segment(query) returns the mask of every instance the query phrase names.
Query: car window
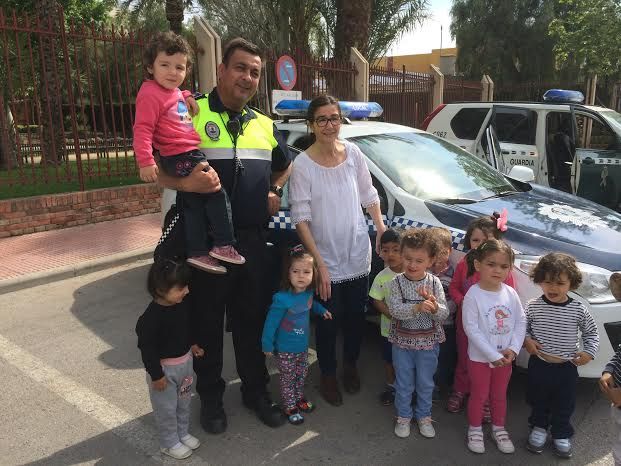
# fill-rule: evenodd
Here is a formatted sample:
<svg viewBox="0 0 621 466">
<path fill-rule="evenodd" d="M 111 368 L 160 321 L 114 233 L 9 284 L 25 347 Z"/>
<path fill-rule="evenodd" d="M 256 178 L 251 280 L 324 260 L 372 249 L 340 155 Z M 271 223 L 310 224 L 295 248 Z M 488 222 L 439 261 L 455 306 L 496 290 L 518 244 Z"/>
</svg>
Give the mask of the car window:
<svg viewBox="0 0 621 466">
<path fill-rule="evenodd" d="M 576 147 L 583 149 L 609 150 L 613 150 L 617 148 L 617 139 L 615 134 L 610 127 L 602 122 L 597 118 L 586 114 L 576 113 L 577 135 Z"/>
<path fill-rule="evenodd" d="M 387 214 L 388 210 L 388 198 L 385 190 L 383 186 L 375 176 L 371 175 L 372 179 L 372 184 L 377 190 L 380 202 L 380 209 L 382 214 Z"/>
<path fill-rule="evenodd" d="M 280 208 L 282 210 L 290 210 L 288 195 L 289 185 L 289 181 L 287 181 L 283 187 L 283 195 L 281 199 Z M 289 147 L 289 151 L 293 162 L 297 156 L 300 152 L 300 151 L 290 146 Z"/>
<path fill-rule="evenodd" d="M 490 110 L 489 108 L 473 108 L 469 107 L 460 109 L 450 122 L 451 129 L 458 139 L 475 140 L 486 116 Z"/>
<path fill-rule="evenodd" d="M 399 187 L 411 194 L 422 199 L 431 199 L 464 198 L 477 200 L 506 191 L 516 190 L 502 174 L 469 153 L 452 144 L 430 134 L 409 132 L 362 136 L 349 139 L 359 146 L 363 153 L 376 165 Z"/>
<path fill-rule="evenodd" d="M 534 145 L 536 140 L 536 135 L 537 115 L 535 111 L 526 109 L 501 107 L 495 109 L 494 121 L 494 125 L 499 141 L 509 143 Z"/>
</svg>

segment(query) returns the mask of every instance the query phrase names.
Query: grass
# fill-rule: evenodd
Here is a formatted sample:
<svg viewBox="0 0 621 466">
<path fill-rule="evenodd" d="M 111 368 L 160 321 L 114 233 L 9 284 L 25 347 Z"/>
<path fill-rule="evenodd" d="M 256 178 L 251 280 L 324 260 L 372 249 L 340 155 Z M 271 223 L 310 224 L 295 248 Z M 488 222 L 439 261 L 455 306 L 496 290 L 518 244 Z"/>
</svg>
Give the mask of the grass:
<svg viewBox="0 0 621 466">
<path fill-rule="evenodd" d="M 24 165 L 10 170 L 0 169 L 0 200 L 33 196 L 80 191 L 80 187 L 77 163 L 74 159 L 57 166 L 44 166 L 38 163 Z M 82 160 L 82 166 L 84 181 L 84 190 L 123 186 L 141 183 L 136 168 L 134 157 L 122 157 L 117 160 L 104 158 L 97 160 Z"/>
</svg>

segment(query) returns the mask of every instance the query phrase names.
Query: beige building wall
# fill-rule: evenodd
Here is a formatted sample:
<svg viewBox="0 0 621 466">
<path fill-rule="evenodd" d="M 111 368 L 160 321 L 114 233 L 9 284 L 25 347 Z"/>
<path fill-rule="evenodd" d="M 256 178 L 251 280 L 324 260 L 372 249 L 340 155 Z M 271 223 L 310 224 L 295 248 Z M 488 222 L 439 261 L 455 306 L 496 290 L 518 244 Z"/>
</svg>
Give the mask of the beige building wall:
<svg viewBox="0 0 621 466">
<path fill-rule="evenodd" d="M 413 72 L 429 73 L 431 64 L 437 67 L 445 74 L 454 74 L 455 60 L 457 56 L 457 47 L 452 48 L 432 49 L 431 53 L 383 57 L 378 61 L 378 66 L 386 68 L 400 69 L 405 65 L 406 70 Z"/>
</svg>

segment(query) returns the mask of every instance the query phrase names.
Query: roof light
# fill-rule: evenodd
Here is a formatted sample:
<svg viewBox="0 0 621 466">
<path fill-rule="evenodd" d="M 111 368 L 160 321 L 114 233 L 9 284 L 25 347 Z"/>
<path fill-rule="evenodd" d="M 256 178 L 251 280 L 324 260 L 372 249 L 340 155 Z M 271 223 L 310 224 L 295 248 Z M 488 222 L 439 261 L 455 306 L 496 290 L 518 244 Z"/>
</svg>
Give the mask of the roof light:
<svg viewBox="0 0 621 466">
<path fill-rule="evenodd" d="M 339 104 L 341 111 L 343 117 L 354 119 L 372 118 L 381 116 L 383 112 L 382 106 L 375 102 L 362 102 L 340 101 Z M 307 112 L 310 102 L 309 100 L 282 100 L 275 106 L 275 113 L 282 116 L 297 117 L 306 117 Z"/>
<path fill-rule="evenodd" d="M 553 102 L 576 103 L 584 103 L 584 96 L 581 91 L 569 90 L 555 89 L 551 89 L 546 91 L 543 95 L 543 100 L 546 102 Z"/>
</svg>

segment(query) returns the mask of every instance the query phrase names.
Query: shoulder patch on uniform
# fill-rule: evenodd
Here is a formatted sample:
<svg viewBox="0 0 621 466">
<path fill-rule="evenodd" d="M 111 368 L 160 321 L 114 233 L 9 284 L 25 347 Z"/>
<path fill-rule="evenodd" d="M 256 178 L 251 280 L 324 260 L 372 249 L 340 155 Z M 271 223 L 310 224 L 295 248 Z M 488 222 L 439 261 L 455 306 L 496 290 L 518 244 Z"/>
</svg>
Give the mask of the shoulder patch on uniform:
<svg viewBox="0 0 621 466">
<path fill-rule="evenodd" d="M 220 133 L 220 129 L 218 125 L 214 122 L 210 121 L 205 124 L 205 132 L 206 134 L 210 139 L 215 141 L 219 139 Z"/>
</svg>

